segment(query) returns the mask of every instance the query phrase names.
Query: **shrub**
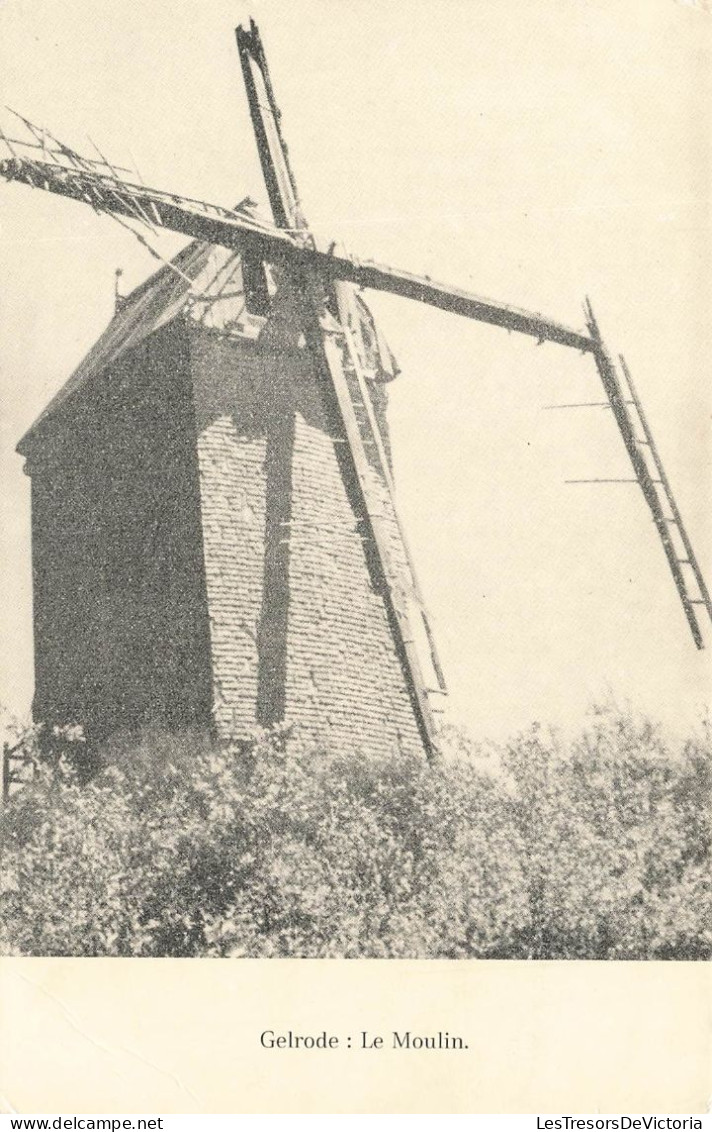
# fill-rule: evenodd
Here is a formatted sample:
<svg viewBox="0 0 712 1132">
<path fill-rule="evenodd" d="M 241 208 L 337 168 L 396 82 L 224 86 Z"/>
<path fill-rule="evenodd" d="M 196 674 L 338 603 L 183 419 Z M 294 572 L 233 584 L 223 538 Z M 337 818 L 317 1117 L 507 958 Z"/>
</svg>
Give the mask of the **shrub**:
<svg viewBox="0 0 712 1132">
<path fill-rule="evenodd" d="M 37 754 L 34 781 L 14 794 L 6 809 L 2 909 L 6 951 L 31 955 L 179 956 L 700 958 L 712 952 L 709 885 L 710 734 L 671 752 L 654 727 L 608 708 L 597 712 L 581 736 L 568 746 L 536 726 L 486 761 L 471 742 L 451 732 L 448 755 L 434 768 L 417 758 L 394 754 L 363 760 L 349 751 L 327 750 L 280 729 L 218 748 L 197 735 L 159 735 L 113 743 L 102 752 L 102 768 L 84 785 L 66 752 L 51 762 Z"/>
<path fill-rule="evenodd" d="M 517 826 L 524 845 L 529 923 L 520 941 L 526 954 L 535 957 L 640 959 L 645 958 L 699 959 L 712 954 L 712 906 L 710 892 L 710 736 L 708 726 L 700 740 L 690 740 L 678 752 L 670 749 L 656 726 L 610 708 L 597 708 L 584 732 L 568 747 L 537 729 L 506 750 L 502 761 L 513 782 L 512 801 Z"/>
</svg>

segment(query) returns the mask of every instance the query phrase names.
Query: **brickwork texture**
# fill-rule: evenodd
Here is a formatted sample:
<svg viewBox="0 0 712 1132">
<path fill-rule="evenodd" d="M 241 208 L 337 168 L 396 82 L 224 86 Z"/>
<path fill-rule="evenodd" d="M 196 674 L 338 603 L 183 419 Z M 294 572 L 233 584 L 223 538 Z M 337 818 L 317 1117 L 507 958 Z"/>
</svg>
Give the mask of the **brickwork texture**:
<svg viewBox="0 0 712 1132">
<path fill-rule="evenodd" d="M 109 329 L 111 353 L 100 340 L 94 358 L 19 444 L 32 480 L 33 579 L 36 670 L 35 718 L 51 723 L 81 722 L 94 737 L 147 727 L 208 726 L 221 737 L 247 735 L 254 726 L 284 720 L 311 734 L 366 753 L 393 747 L 424 751 L 408 679 L 334 397 L 288 317 L 276 330 L 245 308 L 239 256 L 199 247 L 181 262 L 199 284 L 181 300 L 165 271 L 126 302 Z M 408 588 L 408 568 L 388 494 L 371 468 L 379 506 L 392 523 L 393 567 Z M 373 381 L 370 393 L 388 454 L 383 382 Z"/>
</svg>

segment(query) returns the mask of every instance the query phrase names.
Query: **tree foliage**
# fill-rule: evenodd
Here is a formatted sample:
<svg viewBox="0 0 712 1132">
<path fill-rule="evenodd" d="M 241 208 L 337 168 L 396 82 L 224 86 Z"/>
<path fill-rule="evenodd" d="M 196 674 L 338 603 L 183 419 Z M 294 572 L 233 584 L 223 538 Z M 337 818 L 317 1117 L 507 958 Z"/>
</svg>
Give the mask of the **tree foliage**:
<svg viewBox="0 0 712 1132">
<path fill-rule="evenodd" d="M 86 783 L 65 743 L 54 760 L 36 753 L 33 782 L 14 793 L 5 811 L 2 913 L 6 952 L 27 955 L 567 958 L 703 958 L 712 954 L 712 905 L 710 895 L 710 729 L 674 750 L 651 724 L 609 707 L 596 710 L 580 736 L 567 743 L 537 726 L 488 756 L 454 731 L 439 765 L 392 752 L 373 759 L 312 744 L 283 728 L 219 747 L 196 735 L 158 735 L 116 742 L 103 750 L 101 769 Z"/>
</svg>

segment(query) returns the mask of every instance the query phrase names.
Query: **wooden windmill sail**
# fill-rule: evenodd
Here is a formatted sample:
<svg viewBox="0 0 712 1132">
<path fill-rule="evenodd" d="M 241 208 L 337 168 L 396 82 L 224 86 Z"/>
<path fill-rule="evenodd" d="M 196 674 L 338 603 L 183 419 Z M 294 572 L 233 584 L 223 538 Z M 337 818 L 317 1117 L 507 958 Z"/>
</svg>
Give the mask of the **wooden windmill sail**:
<svg viewBox="0 0 712 1132">
<path fill-rule="evenodd" d="M 538 314 L 494 302 L 388 267 L 317 248 L 306 221 L 284 139 L 281 122 L 258 28 L 237 29 L 237 43 L 256 141 L 274 221 L 266 224 L 244 208 L 230 209 L 137 184 L 103 158 L 85 159 L 24 118 L 31 141 L 3 137 L 9 155 L 0 162 L 0 176 L 74 199 L 139 228 L 139 234 L 166 228 L 240 257 L 242 285 L 267 315 L 258 332 L 263 351 L 288 352 L 305 346 L 323 397 L 329 403 L 341 468 L 348 480 L 372 583 L 382 600 L 393 650 L 401 670 L 418 732 L 429 754 L 437 749 L 437 718 L 445 686 L 421 592 L 395 505 L 387 435 L 379 415 L 373 380 L 374 324 L 364 312 L 360 289 L 382 290 L 591 355 L 632 465 L 633 477 L 650 509 L 696 646 L 703 647 L 700 613 L 712 617 L 712 604 L 636 391 L 622 358 L 620 371 L 604 345 L 590 305 L 586 309 L 587 330 L 577 331 Z M 281 473 L 275 477 L 273 505 L 265 536 L 265 587 L 274 597 L 275 612 L 261 645 L 263 701 L 270 709 L 256 716 L 265 723 L 281 717 L 287 711 L 285 663 L 294 563 L 289 553 L 294 521 L 288 503 L 290 485 Z M 274 411 L 269 414 L 268 451 L 293 444 L 292 407 L 275 395 Z M 196 282 L 195 262 L 180 257 L 166 268 L 193 290 Z"/>
</svg>

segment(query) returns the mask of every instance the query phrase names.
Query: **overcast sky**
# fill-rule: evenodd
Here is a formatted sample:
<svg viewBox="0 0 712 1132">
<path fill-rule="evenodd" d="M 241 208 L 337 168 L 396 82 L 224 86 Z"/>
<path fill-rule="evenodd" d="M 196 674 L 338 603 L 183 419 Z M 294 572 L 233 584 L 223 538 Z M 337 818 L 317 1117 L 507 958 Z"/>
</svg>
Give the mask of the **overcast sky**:
<svg viewBox="0 0 712 1132">
<path fill-rule="evenodd" d="M 232 30 L 253 15 L 260 25 L 306 216 L 324 245 L 336 237 L 357 255 L 413 270 L 583 327 L 582 298 L 590 293 L 605 339 L 627 357 L 703 569 L 712 561 L 710 396 L 712 277 L 710 262 L 711 17 L 694 4 L 669 0 L 312 0 L 156 0 L 134 5 L 107 0 L 5 0 L 0 7 L 1 99 L 90 154 L 87 133 L 113 161 L 137 165 L 147 183 L 230 205 L 248 193 L 265 201 Z M 709 652 L 696 653 L 642 494 L 632 485 L 566 486 L 566 478 L 630 476 L 622 442 L 605 410 L 544 411 L 544 404 L 598 399 L 601 392 L 592 359 L 385 295 L 369 300 L 404 372 L 390 389 L 398 498 L 450 685 L 451 716 L 480 736 L 502 737 L 534 720 L 574 725 L 592 700 L 610 694 L 680 730 L 690 725 L 709 696 Z M 120 227 L 80 205 L 16 185 L 0 187 L 0 358 L 3 404 L 3 668 L 0 701 L 24 714 L 33 694 L 28 480 L 13 446 L 112 316 L 114 268 L 123 267 L 126 288 L 151 273 L 156 264 Z M 163 250 L 176 250 L 183 241 L 168 237 Z"/>
</svg>

